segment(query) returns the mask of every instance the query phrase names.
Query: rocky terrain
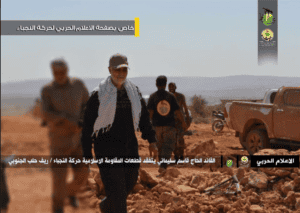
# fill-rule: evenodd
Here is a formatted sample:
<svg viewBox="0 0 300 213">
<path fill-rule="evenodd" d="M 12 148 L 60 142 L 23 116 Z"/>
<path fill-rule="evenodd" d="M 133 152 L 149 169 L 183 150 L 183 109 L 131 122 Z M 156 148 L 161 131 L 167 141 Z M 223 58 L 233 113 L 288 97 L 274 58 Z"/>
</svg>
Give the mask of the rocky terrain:
<svg viewBox="0 0 300 213">
<path fill-rule="evenodd" d="M 192 123 L 190 129 L 192 135 L 185 136 L 186 146 L 186 155 L 192 158 L 201 156 L 210 157 L 216 157 L 216 164 L 199 164 L 195 165 L 185 164 L 181 166 L 171 165 L 164 176 L 158 178 L 158 166 L 141 166 L 138 182 L 129 196 L 127 201 L 129 213 L 163 213 L 171 212 L 175 213 L 224 212 L 300 212 L 300 168 L 220 168 L 218 156 L 223 155 L 225 159 L 230 158 L 236 163 L 235 155 L 245 155 L 249 154 L 240 145 L 238 139 L 234 136 L 234 132 L 225 128 L 221 134 L 213 135 L 210 124 L 196 124 Z M 48 168 L 37 168 L 8 168 L 6 173 L 11 200 L 8 213 L 21 212 L 51 213 L 51 204 L 52 176 Z M 1 143 L 2 155 L 16 154 L 21 155 L 49 155 L 49 142 L 47 136 L 47 129 L 40 126 L 41 121 L 30 116 L 14 117 L 1 117 Z M 105 196 L 105 192 L 98 169 L 95 165 L 91 165 L 91 170 L 88 181 L 78 196 L 80 203 L 79 209 L 73 209 L 66 200 L 65 212 L 90 213 L 100 212 L 98 205 Z M 236 174 L 240 184 L 241 192 L 237 195 L 231 195 L 217 194 L 226 190 L 229 183 L 221 190 L 216 190 L 216 194 L 205 194 L 204 190 Z M 290 152 L 284 149 L 273 150 L 269 149 L 256 154 L 277 155 L 299 155 L 300 151 Z M 139 143 L 140 156 L 148 156 L 148 143 L 140 138 L 140 133 L 136 132 Z M 67 179 L 73 178 L 71 172 Z M 232 187 L 233 192 L 236 187 Z"/>
</svg>

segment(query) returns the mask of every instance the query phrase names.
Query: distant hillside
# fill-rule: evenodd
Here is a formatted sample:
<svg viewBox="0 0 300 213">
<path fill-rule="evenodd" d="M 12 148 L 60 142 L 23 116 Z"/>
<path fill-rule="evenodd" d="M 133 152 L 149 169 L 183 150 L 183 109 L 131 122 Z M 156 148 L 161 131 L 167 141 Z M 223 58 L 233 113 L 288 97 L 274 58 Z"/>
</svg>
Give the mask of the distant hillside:
<svg viewBox="0 0 300 213">
<path fill-rule="evenodd" d="M 190 98 L 194 95 L 202 95 L 207 100 L 209 104 L 216 104 L 220 103 L 220 99 L 259 99 L 263 98 L 265 92 L 269 89 L 278 88 L 282 86 L 300 86 L 300 77 L 288 77 L 262 76 L 240 75 L 239 76 L 217 77 L 212 78 L 206 77 L 168 77 L 168 82 L 175 82 L 177 85 L 177 91 L 186 95 L 187 102 L 190 104 Z M 40 96 L 42 86 L 50 82 L 52 79 L 42 79 L 38 80 L 33 80 L 18 82 L 1 83 L 1 113 L 6 110 L 17 106 L 23 108 L 34 104 L 34 100 Z M 156 91 L 155 81 L 157 77 L 138 77 L 129 79 L 138 86 L 143 94 L 144 95 L 148 95 Z M 104 79 L 92 79 L 82 79 L 90 92 Z"/>
<path fill-rule="evenodd" d="M 233 90 L 248 89 L 247 93 L 253 89 L 257 91 L 264 91 L 271 88 L 278 88 L 282 86 L 299 86 L 300 78 L 298 77 L 286 77 L 264 76 L 253 76 L 242 75 L 238 76 L 218 77 L 211 78 L 207 77 L 168 77 L 168 82 L 175 82 L 179 91 L 186 94 L 193 93 L 199 94 L 204 91 L 212 91 Z M 51 81 L 51 79 L 43 79 L 39 80 L 34 80 L 19 82 L 5 83 L 1 83 L 1 96 L 35 97 L 39 95 L 41 90 L 42 86 Z M 129 79 L 138 86 L 142 92 L 146 94 L 154 92 L 156 90 L 155 83 L 156 77 L 138 77 Z M 92 91 L 99 83 L 103 79 L 82 79 L 85 83 L 89 91 Z M 213 96 L 219 95 L 219 92 L 211 92 Z M 254 95 L 256 92 L 249 94 L 244 95 Z M 237 92 L 233 92 L 235 96 Z"/>
</svg>

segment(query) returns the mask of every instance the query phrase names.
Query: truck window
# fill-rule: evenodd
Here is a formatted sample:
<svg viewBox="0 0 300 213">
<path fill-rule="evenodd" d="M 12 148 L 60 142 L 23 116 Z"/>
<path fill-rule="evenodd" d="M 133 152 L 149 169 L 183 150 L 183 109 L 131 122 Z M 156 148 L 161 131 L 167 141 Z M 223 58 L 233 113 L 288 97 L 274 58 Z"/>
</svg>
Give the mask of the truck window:
<svg viewBox="0 0 300 213">
<path fill-rule="evenodd" d="M 299 106 L 300 108 L 300 90 L 287 90 L 284 94 L 284 102 L 286 105 L 295 106 Z"/>
<path fill-rule="evenodd" d="M 273 92 L 270 97 L 270 103 L 274 103 L 274 102 L 277 92 Z"/>
</svg>

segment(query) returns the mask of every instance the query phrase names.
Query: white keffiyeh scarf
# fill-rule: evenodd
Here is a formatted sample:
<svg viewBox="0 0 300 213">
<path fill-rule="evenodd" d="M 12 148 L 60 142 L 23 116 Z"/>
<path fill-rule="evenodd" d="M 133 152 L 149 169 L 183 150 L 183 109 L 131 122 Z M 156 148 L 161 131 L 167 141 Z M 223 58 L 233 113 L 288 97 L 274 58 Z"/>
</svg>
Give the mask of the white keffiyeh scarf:
<svg viewBox="0 0 300 213">
<path fill-rule="evenodd" d="M 96 138 L 98 135 L 98 133 L 102 131 L 105 132 L 109 131 L 111 127 L 114 120 L 116 111 L 117 95 L 117 88 L 112 84 L 111 80 L 111 76 L 101 82 L 99 86 L 94 89 L 94 91 L 98 91 L 98 96 L 100 104 L 99 110 L 98 112 L 98 116 L 94 124 L 94 130 L 93 134 L 96 134 Z M 137 87 L 133 83 L 126 79 L 124 86 L 127 92 L 127 94 L 131 103 L 132 108 L 132 112 L 134 127 L 135 131 L 137 131 L 140 119 L 141 113 L 141 101 L 142 97 L 139 94 Z"/>
</svg>

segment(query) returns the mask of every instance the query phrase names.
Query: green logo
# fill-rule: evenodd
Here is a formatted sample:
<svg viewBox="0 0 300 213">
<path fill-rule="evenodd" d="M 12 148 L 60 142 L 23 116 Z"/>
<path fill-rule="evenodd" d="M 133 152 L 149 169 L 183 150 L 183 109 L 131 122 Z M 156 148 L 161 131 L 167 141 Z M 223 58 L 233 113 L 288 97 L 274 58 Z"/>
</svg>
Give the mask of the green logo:
<svg viewBox="0 0 300 213">
<path fill-rule="evenodd" d="M 263 17 L 263 22 L 266 26 L 270 26 L 272 24 L 273 20 L 273 15 L 268 13 L 266 13 Z"/>
<path fill-rule="evenodd" d="M 261 8 L 264 9 L 264 13 L 262 16 L 260 13 L 260 19 L 259 19 L 264 25 L 269 26 L 275 23 L 276 20 L 275 19 L 273 13 L 274 12 L 266 8 Z"/>
<path fill-rule="evenodd" d="M 227 160 L 226 165 L 228 167 L 232 167 L 233 163 L 233 161 L 231 160 Z"/>
</svg>

